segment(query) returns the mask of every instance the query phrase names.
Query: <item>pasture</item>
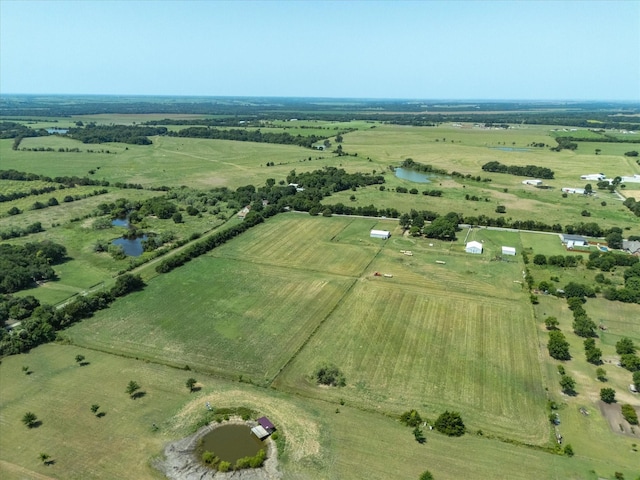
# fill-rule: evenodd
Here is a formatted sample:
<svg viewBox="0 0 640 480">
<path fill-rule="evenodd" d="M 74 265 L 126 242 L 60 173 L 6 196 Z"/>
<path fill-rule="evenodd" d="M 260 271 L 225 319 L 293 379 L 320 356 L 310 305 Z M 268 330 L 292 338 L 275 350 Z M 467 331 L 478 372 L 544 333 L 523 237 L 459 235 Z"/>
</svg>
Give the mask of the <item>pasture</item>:
<svg viewBox="0 0 640 480">
<path fill-rule="evenodd" d="M 440 479 L 471 478 L 523 479 L 538 478 L 582 479 L 591 477 L 589 471 L 594 465 L 578 456 L 570 459 L 473 435 L 452 439 L 427 431 L 427 445 L 420 445 L 414 441 L 409 429 L 393 419 L 344 405 L 335 413 L 336 404 L 287 395 L 277 391 L 213 378 L 199 372 L 188 372 L 73 346 L 46 344 L 28 354 L 6 358 L 0 365 L 0 423 L 2 430 L 0 437 L 0 476 L 9 480 L 30 478 L 101 479 L 123 478 L 154 479 L 164 478 L 150 466 L 160 454 L 165 443 L 191 433 L 204 414 L 207 401 L 217 408 L 240 405 L 255 409 L 273 420 L 286 440 L 285 451 L 278 455 L 284 478 L 415 478 L 427 468 Z M 137 380 L 146 394 L 134 401 L 124 391 L 129 380 Z M 43 423 L 38 428 L 28 429 L 19 420 L 26 411 L 33 411 Z M 193 376 L 198 380 L 199 392 L 190 394 L 185 386 L 186 379 Z M 37 456 L 43 452 L 51 455 L 54 465 L 44 466 Z M 76 354 L 84 354 L 89 365 L 81 367 L 73 360 Z M 105 415 L 99 419 L 89 409 L 96 402 Z M 28 376 L 21 371 L 26 364 L 33 373 Z M 597 470 L 605 475 L 612 468 L 608 467 Z M 474 459 L 461 463 L 460 458 Z M 370 435 L 373 424 L 376 435 Z"/>
<path fill-rule="evenodd" d="M 396 220 L 316 217 L 291 212 L 277 216 L 169 274 L 155 274 L 153 263 L 138 269 L 148 283 L 143 292 L 131 294 L 60 334 L 72 346 L 50 345 L 1 361 L 0 427 L 0 471 L 4 479 L 44 475 L 62 478 L 160 478 L 147 464 L 167 442 L 186 434 L 201 417 L 200 409 L 206 398 L 221 406 L 245 404 L 273 416 L 282 427 L 288 446 L 281 459 L 286 478 L 413 478 L 428 467 L 438 478 L 609 478 L 616 469 L 632 476 L 637 459 L 629 438 L 612 432 L 599 412 L 595 367 L 585 361 L 582 340 L 571 332 L 571 316 L 565 301 L 542 295 L 534 307 L 523 284 L 522 249 L 547 255 L 567 254 L 557 235 L 475 229 L 459 231 L 455 243 L 403 236 Z M 0 140 L 2 167 L 52 176 L 77 175 L 117 182 L 201 188 L 263 185 L 268 177 L 283 182 L 291 170 L 308 171 L 332 165 L 353 172 L 385 173 L 385 191 L 376 186 L 332 194 L 322 202 L 395 208 L 402 214 L 412 209 L 497 218 L 496 205 L 507 206 L 505 217 L 566 225 L 583 221 L 626 228 L 625 235 L 640 234 L 639 223 L 615 196 L 599 191 L 595 197 L 559 194 L 563 186 L 584 187 L 580 174 L 603 172 L 610 176 L 640 173 L 640 166 L 623 155 L 630 145 L 583 142 L 575 152 L 526 147 L 533 141 L 555 145 L 549 126 L 523 126 L 507 130 L 443 124 L 436 127 L 411 127 L 353 122 L 274 122 L 264 129 L 305 134 L 359 128 L 343 135 L 344 156 L 292 146 L 154 136 L 151 147 L 119 144 L 87 145 L 61 137 L 24 138 L 22 147 L 56 149 L 52 152 L 12 151 L 12 140 Z M 135 201 L 162 193 L 148 190 L 123 190 L 110 186 L 109 193 L 62 204 L 62 195 L 88 193 L 99 187 L 77 187 L 3 203 L 0 229 L 41 221 L 47 232 L 12 240 L 13 244 L 48 238 L 66 246 L 72 260 L 55 268 L 60 279 L 21 293 L 55 304 L 95 286 L 106 286 L 128 262 L 92 252 L 96 241 L 121 235 L 118 229 L 93 231 L 89 214 L 101 203 L 124 197 Z M 624 335 L 640 344 L 639 306 L 591 298 L 585 306 L 591 318 L 608 326 L 598 339 L 611 385 L 623 401 L 637 404 L 637 398 L 625 391 L 631 374 L 615 365 L 615 342 Z M 412 407 L 433 420 L 443 409 L 460 410 L 470 432 L 460 440 L 429 433 L 427 446 L 420 446 L 394 418 Z M 544 316 L 556 315 L 570 343 L 574 359 L 564 365 L 577 381 L 577 397 L 560 394 L 555 361 L 548 358 Z M 451 177 L 420 185 L 396 178 L 389 168 L 408 158 L 434 167 L 492 179 L 491 183 Z M 522 185 L 523 177 L 481 171 L 481 165 L 495 159 L 505 164 L 546 166 L 557 172 L 548 191 Z M 160 232 L 175 229 L 180 237 L 217 228 L 224 221 L 208 214 L 196 218 L 184 215 L 185 225 L 145 218 L 145 228 Z M 577 452 L 573 459 L 540 451 L 552 444 L 546 399 L 559 402 L 564 436 Z M 559 288 L 570 281 L 591 282 L 597 271 L 528 265 L 537 283 L 557 275 Z M 323 360 L 337 364 L 347 376 L 346 388 L 320 388 L 313 382 L 312 372 Z M 78 406 L 93 395 L 108 408 L 105 418 L 78 415 Z M 134 374 L 148 394 L 136 401 L 128 399 L 123 389 Z M 43 419 L 43 426 L 29 431 L 18 422 L 26 407 Z M 398 187 L 443 190 L 443 197 L 396 193 Z M 483 255 L 464 254 L 464 240 L 483 241 Z M 189 375 L 198 378 L 203 390 L 190 396 L 183 384 Z M 37 200 L 44 202 L 56 195 L 61 205 L 40 210 L 27 210 Z M 368 238 L 370 228 L 392 230 L 388 241 Z M 36 457 L 44 448 L 57 462 L 45 468 Z M 517 247 L 518 256 L 499 259 L 501 245 Z M 92 364 L 78 368 L 72 357 L 80 350 Z M 11 218 L 3 213 L 15 205 L 25 212 Z M 11 191 L 25 187 L 3 180 L 0 187 Z M 26 376 L 18 370 L 27 363 L 35 373 Z M 144 121 L 139 117 L 124 117 L 118 123 Z M 58 148 L 77 148 L 81 153 L 58 152 Z M 580 405 L 591 411 L 588 417 L 577 412 Z M 63 451 L 47 451 L 57 443 Z M 109 124 L 112 117 L 94 118 Z"/>
</svg>

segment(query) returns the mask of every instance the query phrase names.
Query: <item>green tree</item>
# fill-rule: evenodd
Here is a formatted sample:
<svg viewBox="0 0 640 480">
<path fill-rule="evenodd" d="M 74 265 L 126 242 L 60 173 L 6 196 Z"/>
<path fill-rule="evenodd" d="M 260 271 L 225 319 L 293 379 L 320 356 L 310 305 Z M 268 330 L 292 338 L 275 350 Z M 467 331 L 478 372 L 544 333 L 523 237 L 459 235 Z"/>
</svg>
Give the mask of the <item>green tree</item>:
<svg viewBox="0 0 640 480">
<path fill-rule="evenodd" d="M 541 254 L 536 254 L 534 257 L 533 262 L 534 264 L 539 265 L 546 265 L 547 263 L 547 259 L 545 255 Z"/>
<path fill-rule="evenodd" d="M 415 439 L 418 443 L 422 444 L 426 442 L 426 438 L 423 433 L 420 427 L 416 426 L 413 430 L 413 434 Z"/>
<path fill-rule="evenodd" d="M 566 339 L 563 333 L 557 330 L 549 332 L 548 350 L 551 357 L 558 360 L 570 360 L 571 356 L 569 352 L 569 344 Z"/>
<path fill-rule="evenodd" d="M 137 391 L 141 388 L 139 384 L 133 380 L 128 383 L 126 390 L 126 393 L 130 395 L 133 398 L 136 394 Z"/>
<path fill-rule="evenodd" d="M 624 337 L 617 342 L 616 343 L 616 353 L 621 355 L 626 354 L 633 354 L 637 351 L 633 341 L 629 337 Z"/>
<path fill-rule="evenodd" d="M 41 460 L 43 464 L 47 465 L 49 463 L 50 455 L 46 453 L 40 453 L 39 455 L 39 459 Z"/>
<path fill-rule="evenodd" d="M 189 378 L 186 382 L 186 387 L 190 390 L 188 391 L 193 392 L 195 386 L 197 382 L 198 381 L 194 378 Z"/>
<path fill-rule="evenodd" d="M 559 323 L 558 319 L 554 316 L 548 316 L 545 320 L 545 325 L 547 330 L 557 330 L 559 325 Z"/>
<path fill-rule="evenodd" d="M 183 218 L 181 213 L 180 212 L 176 212 L 172 215 L 172 219 L 176 224 L 183 223 Z"/>
<path fill-rule="evenodd" d="M 602 363 L 602 353 L 601 349 L 597 348 L 593 348 L 585 351 L 587 361 L 595 365 L 598 365 Z"/>
<path fill-rule="evenodd" d="M 596 369 L 596 377 L 599 381 L 603 382 L 607 381 L 606 372 L 604 368 L 602 368 L 600 367 Z"/>
<path fill-rule="evenodd" d="M 576 381 L 570 376 L 566 375 L 562 375 L 560 381 L 560 385 L 562 389 L 563 392 L 568 395 L 573 395 L 576 393 L 575 390 Z"/>
<path fill-rule="evenodd" d="M 231 463 L 226 461 L 221 461 L 218 466 L 218 471 L 223 472 L 228 472 L 231 468 Z"/>
<path fill-rule="evenodd" d="M 85 360 L 85 356 L 80 354 L 77 354 L 75 358 L 76 363 L 80 364 L 81 363 Z"/>
<path fill-rule="evenodd" d="M 591 184 L 586 184 L 584 188 L 585 194 L 586 195 L 590 195 L 593 193 L 593 189 Z"/>
<path fill-rule="evenodd" d="M 605 238 L 605 239 L 609 248 L 617 249 L 621 249 L 622 247 L 622 242 L 623 240 L 622 233 L 616 231 L 609 233 Z"/>
<path fill-rule="evenodd" d="M 28 428 L 32 428 L 36 426 L 38 421 L 37 416 L 32 412 L 27 412 L 23 415 L 22 419 L 22 423 L 24 423 Z"/>
<path fill-rule="evenodd" d="M 425 471 L 420 475 L 419 480 L 434 480 L 434 478 L 430 471 Z"/>
<path fill-rule="evenodd" d="M 633 380 L 636 390 L 640 391 L 640 370 L 633 372 Z"/>
<path fill-rule="evenodd" d="M 100 407 L 98 404 L 92 404 L 92 405 L 90 409 L 93 414 L 96 414 Z"/>
<path fill-rule="evenodd" d="M 573 457 L 574 456 L 574 452 L 572 447 L 570 444 L 566 444 L 566 445 L 563 450 L 565 455 L 569 457 Z"/>
<path fill-rule="evenodd" d="M 615 402 L 615 390 L 612 388 L 606 387 L 608 388 L 602 388 L 600 392 L 600 397 L 603 402 L 610 404 Z"/>
<path fill-rule="evenodd" d="M 462 436 L 465 432 L 466 429 L 459 412 L 444 411 L 437 419 L 434 425 L 437 430 L 441 433 L 443 433 L 449 436 Z"/>
</svg>

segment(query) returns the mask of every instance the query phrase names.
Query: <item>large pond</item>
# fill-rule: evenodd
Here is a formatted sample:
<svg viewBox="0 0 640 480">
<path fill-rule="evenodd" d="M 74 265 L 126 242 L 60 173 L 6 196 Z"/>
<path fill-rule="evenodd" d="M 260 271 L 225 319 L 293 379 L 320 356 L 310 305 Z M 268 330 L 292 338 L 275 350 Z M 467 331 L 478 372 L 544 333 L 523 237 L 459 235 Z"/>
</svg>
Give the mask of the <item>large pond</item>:
<svg viewBox="0 0 640 480">
<path fill-rule="evenodd" d="M 198 448 L 198 455 L 200 456 L 206 451 L 211 452 L 222 460 L 229 462 L 233 465 L 239 459 L 247 456 L 252 457 L 256 455 L 260 449 L 266 449 L 266 445 L 253 434 L 249 426 L 242 424 L 230 424 L 226 425 L 222 425 L 214 429 L 202 438 Z"/>
<path fill-rule="evenodd" d="M 125 255 L 135 257 L 142 255 L 143 251 L 142 241 L 148 239 L 147 234 L 137 238 L 131 239 L 123 238 L 119 238 L 113 241 L 112 244 L 122 246 Z"/>
<path fill-rule="evenodd" d="M 434 178 L 434 175 L 430 175 L 412 170 L 399 167 L 395 169 L 395 174 L 398 178 L 418 183 L 431 183 L 430 178 Z"/>
</svg>

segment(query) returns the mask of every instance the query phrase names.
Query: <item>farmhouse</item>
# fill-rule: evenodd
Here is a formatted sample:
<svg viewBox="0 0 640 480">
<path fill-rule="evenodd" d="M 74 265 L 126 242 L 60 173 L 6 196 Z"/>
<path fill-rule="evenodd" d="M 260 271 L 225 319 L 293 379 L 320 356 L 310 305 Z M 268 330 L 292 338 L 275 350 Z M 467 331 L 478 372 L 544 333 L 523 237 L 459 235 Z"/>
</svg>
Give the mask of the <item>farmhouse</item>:
<svg viewBox="0 0 640 480">
<path fill-rule="evenodd" d="M 383 230 L 378 230 L 372 229 L 370 232 L 370 236 L 371 238 L 375 238 L 388 239 L 391 235 L 389 231 Z"/>
<path fill-rule="evenodd" d="M 250 206 L 246 206 L 241 210 L 237 213 L 238 218 L 244 219 L 249 212 L 250 210 Z"/>
<path fill-rule="evenodd" d="M 527 179 L 522 181 L 522 184 L 527 185 L 540 186 L 543 184 L 542 180 L 536 179 Z"/>
<path fill-rule="evenodd" d="M 562 190 L 563 193 L 580 194 L 585 194 L 585 189 L 581 188 L 565 187 L 563 187 Z"/>
<path fill-rule="evenodd" d="M 466 244 L 465 251 L 468 253 L 477 254 L 481 254 L 483 250 L 483 246 L 482 243 L 475 241 L 471 241 Z"/>
<path fill-rule="evenodd" d="M 586 238 L 579 235 L 565 234 L 560 235 L 562 243 L 566 245 L 566 247 L 570 249 L 576 246 L 585 246 L 589 243 Z"/>
<path fill-rule="evenodd" d="M 633 255 L 640 255 L 640 241 L 633 241 L 623 240 L 622 245 L 622 250 L 623 250 Z"/>
<path fill-rule="evenodd" d="M 516 251 L 515 247 L 502 246 L 502 255 L 516 256 Z"/>
</svg>

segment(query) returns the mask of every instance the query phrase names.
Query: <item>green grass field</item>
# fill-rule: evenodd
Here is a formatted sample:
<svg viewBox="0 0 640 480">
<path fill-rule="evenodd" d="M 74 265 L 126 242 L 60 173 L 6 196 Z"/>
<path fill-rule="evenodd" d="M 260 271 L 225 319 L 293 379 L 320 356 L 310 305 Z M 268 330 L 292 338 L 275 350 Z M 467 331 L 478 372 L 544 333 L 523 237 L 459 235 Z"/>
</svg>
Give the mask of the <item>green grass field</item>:
<svg viewBox="0 0 640 480">
<path fill-rule="evenodd" d="M 586 362 L 581 339 L 571 332 L 571 314 L 564 300 L 540 294 L 538 305 L 531 305 L 523 280 L 522 250 L 549 255 L 588 255 L 566 252 L 557 235 L 475 229 L 459 231 L 454 243 L 403 236 L 396 220 L 374 218 L 320 217 L 291 213 L 277 216 L 168 274 L 156 274 L 153 262 L 138 269 L 149 285 L 60 334 L 69 345 L 46 345 L 24 355 L 3 358 L 0 369 L 0 478 L 161 478 L 148 464 L 166 442 L 186 435 L 201 418 L 205 400 L 219 406 L 246 405 L 273 418 L 287 439 L 280 463 L 285 478 L 415 478 L 427 468 L 438 478 L 610 479 L 617 470 L 634 479 L 638 472 L 637 439 L 613 430 L 600 412 L 595 366 Z M 52 176 L 77 175 L 117 182 L 200 188 L 263 185 L 267 177 L 281 182 L 291 170 L 309 171 L 331 165 L 352 172 L 385 172 L 385 191 L 376 186 L 332 194 L 322 202 L 396 208 L 402 213 L 413 209 L 497 217 L 496 205 L 505 205 L 507 218 L 567 224 L 589 222 L 625 228 L 624 235 L 640 235 L 640 224 L 615 196 L 598 191 L 595 197 L 559 194 L 563 186 L 584 187 L 580 174 L 603 172 L 610 176 L 640 173 L 638 163 L 622 154 L 634 148 L 628 144 L 582 142 L 575 152 L 526 147 L 533 141 L 555 145 L 551 127 L 526 125 L 507 130 L 443 124 L 436 127 L 403 127 L 375 122 L 273 122 L 264 129 L 305 134 L 357 129 L 344 135 L 344 156 L 292 146 L 154 136 L 151 147 L 119 144 L 88 145 L 58 136 L 23 139 L 22 148 L 54 147 L 54 152 L 12 151 L 12 139 L 0 140 L 1 167 Z M 21 293 L 55 304 L 95 286 L 105 288 L 129 262 L 93 252 L 95 242 L 120 236 L 120 229 L 92 230 L 89 215 L 99 205 L 122 197 L 139 201 L 161 192 L 109 188 L 107 194 L 62 204 L 63 195 L 93 192 L 96 187 L 77 187 L 1 204 L 0 229 L 41 221 L 46 232 L 10 240 L 15 243 L 49 239 L 66 245 L 71 261 L 55 267 L 60 279 Z M 615 341 L 627 335 L 640 344 L 640 307 L 597 298 L 586 302 L 587 314 L 607 327 L 596 341 L 603 352 L 608 379 L 620 401 L 638 405 L 638 398 L 627 391 L 631 373 L 616 366 Z M 444 409 L 460 410 L 470 433 L 453 440 L 427 430 L 428 444 L 420 446 L 395 418 L 412 407 L 432 420 Z M 544 317 L 557 315 L 574 357 L 564 367 L 576 378 L 578 395 L 570 398 L 559 391 L 557 364 L 547 353 Z M 425 185 L 398 179 L 389 169 L 408 158 L 436 167 L 492 179 L 491 183 L 443 177 Z M 494 159 L 509 165 L 539 165 L 556 171 L 548 191 L 522 185 L 523 177 L 481 171 L 481 165 Z M 225 221 L 207 211 L 200 217 L 184 216 L 184 224 L 145 218 L 145 229 L 157 232 L 175 231 L 180 238 L 217 228 Z M 570 281 L 593 283 L 597 270 L 529 266 L 536 283 L 558 276 L 558 289 Z M 546 400 L 560 403 L 561 432 L 577 453 L 571 459 L 542 451 L 554 445 Z M 311 377 L 316 366 L 325 361 L 337 364 L 347 376 L 346 388 L 318 388 Z M 82 118 L 100 123 L 139 123 L 152 116 L 97 116 Z M 133 402 L 123 393 L 128 380 L 140 382 L 147 395 Z M 397 187 L 443 190 L 442 198 L 396 193 Z M 33 410 L 44 423 L 31 431 L 19 422 L 25 410 Z M 483 242 L 483 255 L 466 255 L 464 245 L 469 239 Z M 55 196 L 61 205 L 33 212 L 28 206 Z M 393 236 L 387 241 L 368 238 L 370 228 L 389 229 Z M 203 390 L 190 395 L 184 384 L 187 377 L 196 376 Z M 81 118 L 44 120 L 40 126 L 65 126 Z M 91 403 L 103 405 L 107 415 L 99 420 L 88 411 Z M 0 181 L 3 192 L 20 191 L 22 182 Z M 45 468 L 37 458 L 44 449 L 57 463 Z M 516 247 L 517 256 L 500 258 L 502 245 Z M 80 368 L 72 359 L 80 351 L 91 364 Z M 12 218 L 4 212 L 15 205 L 25 212 Z M 621 271 L 607 276 L 621 285 Z M 59 148 L 76 148 L 82 153 L 58 152 Z M 27 364 L 34 373 L 28 376 L 20 370 Z M 479 202 L 465 200 L 466 195 L 481 197 Z"/>
</svg>

